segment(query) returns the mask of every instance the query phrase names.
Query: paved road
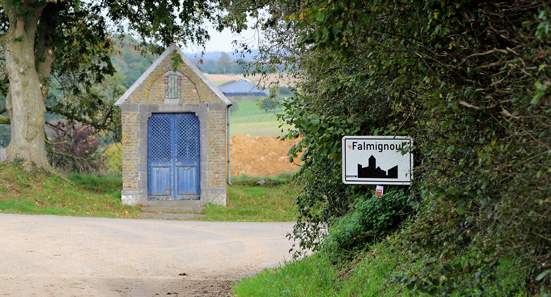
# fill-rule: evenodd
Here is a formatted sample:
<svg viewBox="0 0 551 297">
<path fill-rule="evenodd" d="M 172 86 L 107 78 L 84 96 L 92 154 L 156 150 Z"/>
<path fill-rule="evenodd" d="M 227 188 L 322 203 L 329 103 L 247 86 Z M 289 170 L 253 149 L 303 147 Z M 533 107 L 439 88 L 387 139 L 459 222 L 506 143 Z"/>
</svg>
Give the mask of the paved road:
<svg viewBox="0 0 551 297">
<path fill-rule="evenodd" d="M 259 271 L 263 268 L 276 266 L 291 258 L 288 252 L 292 243 L 284 237 L 292 228 L 292 223 L 245 223 L 144 220 L 43 216 L 0 214 L 0 296 L 150 296 L 170 294 L 174 296 L 215 296 L 216 287 L 227 287 L 220 289 L 227 295 L 228 280 L 235 280 Z"/>
</svg>

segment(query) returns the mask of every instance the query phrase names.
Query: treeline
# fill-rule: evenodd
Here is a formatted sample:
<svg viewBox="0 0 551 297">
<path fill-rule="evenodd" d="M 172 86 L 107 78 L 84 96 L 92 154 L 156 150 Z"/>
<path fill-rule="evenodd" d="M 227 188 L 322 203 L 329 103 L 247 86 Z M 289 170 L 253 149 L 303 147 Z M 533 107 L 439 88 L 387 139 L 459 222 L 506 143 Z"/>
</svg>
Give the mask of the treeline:
<svg viewBox="0 0 551 297">
<path fill-rule="evenodd" d="M 208 58 L 209 54 L 204 58 L 197 57 L 194 55 L 187 55 L 191 60 L 202 72 L 212 74 L 232 74 L 245 73 L 249 63 L 244 58 L 240 58 L 236 59 L 231 57 L 228 53 L 224 52 L 220 52 L 218 59 L 212 58 Z"/>
<path fill-rule="evenodd" d="M 130 37 L 125 37 L 124 39 L 116 41 L 114 53 L 112 59 L 113 64 L 116 65 L 119 74 L 122 78 L 121 82 L 127 87 L 130 87 L 145 71 L 155 60 L 156 56 L 148 53 L 138 46 L 138 42 Z M 231 57 L 228 53 L 224 52 L 215 53 L 209 52 L 204 55 L 198 54 L 187 54 L 188 57 L 202 72 L 212 74 L 236 74 L 245 72 L 249 62 L 243 58 L 237 58 Z"/>
</svg>

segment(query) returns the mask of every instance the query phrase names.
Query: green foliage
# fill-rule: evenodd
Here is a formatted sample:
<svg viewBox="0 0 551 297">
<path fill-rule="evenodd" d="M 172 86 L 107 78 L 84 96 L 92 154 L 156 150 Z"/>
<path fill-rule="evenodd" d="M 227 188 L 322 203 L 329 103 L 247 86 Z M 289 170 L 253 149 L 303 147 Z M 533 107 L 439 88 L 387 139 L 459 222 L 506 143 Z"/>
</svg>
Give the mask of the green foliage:
<svg viewBox="0 0 551 297">
<path fill-rule="evenodd" d="M 143 74 L 156 58 L 156 56 L 149 53 L 144 53 L 142 48 L 138 46 L 139 42 L 130 36 L 122 36 L 117 38 L 114 44 L 114 50 L 111 59 L 114 66 L 121 77 L 120 84 L 128 88 Z"/>
<path fill-rule="evenodd" d="M 175 49 L 172 53 L 173 57 L 171 58 L 172 68 L 173 71 L 176 71 L 180 65 L 184 63 L 184 62 L 179 54 L 178 55 L 176 50 Z"/>
<path fill-rule="evenodd" d="M 327 253 L 330 260 L 335 261 L 341 260 L 353 256 L 358 252 L 365 249 L 375 242 L 383 238 L 398 227 L 407 217 L 408 210 L 407 207 L 408 197 L 402 190 L 387 192 L 382 198 L 369 194 L 364 197 L 357 198 L 350 210 L 347 214 L 337 219 L 330 229 L 328 235 L 323 243 L 322 252 Z"/>
<path fill-rule="evenodd" d="M 516 294 L 510 288 L 524 288 L 534 295 L 551 286 L 551 278 L 545 274 L 551 258 L 551 238 L 547 235 L 551 221 L 551 150 L 551 117 L 551 54 L 549 4 L 545 1 L 365 1 L 346 0 L 302 3 L 287 1 L 267 4 L 275 14 L 259 23 L 271 30 L 269 47 L 261 50 L 262 61 L 271 60 L 273 65 L 283 62 L 299 79 L 297 94 L 283 103 L 285 110 L 280 119 L 293 127 L 286 137 L 303 137 L 301 142 L 289 152 L 292 160 L 302 150 L 304 162 L 299 174 L 306 184 L 297 201 L 300 213 L 294 234 L 305 248 L 319 244 L 321 227 L 348 213 L 353 199 L 371 188 L 341 184 L 341 138 L 345 135 L 408 135 L 414 139 L 415 179 L 410 191 L 416 215 L 403 238 L 406 247 L 442 269 L 428 268 L 421 273 L 423 285 L 414 279 L 412 288 L 427 293 L 474 295 L 497 292 Z M 516 270 L 506 278 L 509 285 L 499 284 L 500 271 L 508 264 Z M 240 0 L 235 6 L 251 4 Z M 509 264 L 503 259 L 516 259 Z"/>
<path fill-rule="evenodd" d="M 122 175 L 122 148 L 121 143 L 114 143 L 109 145 L 102 154 L 102 157 L 104 161 L 106 171 L 109 175 L 118 176 Z"/>
<path fill-rule="evenodd" d="M 92 127 L 98 132 L 103 131 L 110 134 L 115 140 L 119 140 L 121 136 L 121 128 L 120 109 L 114 105 L 115 101 L 127 90 L 122 84 L 123 80 L 121 76 L 115 75 L 108 76 L 103 79 L 101 83 L 96 83 L 92 85 L 90 81 L 82 82 L 70 76 L 65 76 L 57 77 L 56 73 L 56 81 L 53 85 L 46 101 L 48 112 L 64 118 L 70 123 L 79 122 Z"/>
<path fill-rule="evenodd" d="M 51 138 L 49 154 L 50 163 L 55 167 L 66 172 L 80 172 L 78 173 L 97 171 L 101 164 L 100 160 L 100 156 L 97 152 L 100 143 L 97 139 L 95 130 L 91 127 L 78 123 L 70 124 L 66 121 L 59 121 L 55 123 L 50 123 L 51 131 L 50 138 Z"/>
<path fill-rule="evenodd" d="M 231 74 L 246 73 L 246 70 L 248 63 L 245 59 L 232 57 L 226 52 L 207 52 L 200 55 L 194 55 L 189 57 L 195 66 L 199 68 L 202 72 L 212 74 Z"/>
<path fill-rule="evenodd" d="M 259 100 L 258 100 L 257 104 L 259 108 L 263 109 L 266 112 L 274 111 L 275 110 L 279 107 L 281 106 L 279 101 L 275 99 L 269 98 L 264 98 Z"/>
<path fill-rule="evenodd" d="M 191 43 L 202 45 L 210 38 L 203 24 L 210 21 L 221 29 L 221 13 L 214 2 L 202 1 L 103 1 L 83 1 L 77 0 L 55 1 L 30 0 L 26 1 L 4 1 L 0 13 L 0 33 L 3 51 L 10 50 L 15 45 L 22 47 L 14 52 L 29 53 L 26 57 L 8 54 L 0 55 L 0 70 L 6 73 L 0 81 L 0 92 L 9 99 L 8 106 L 23 106 L 23 100 L 33 99 L 26 106 L 41 106 L 45 101 L 48 112 L 92 126 L 98 130 L 107 130 L 120 137 L 119 111 L 113 107 L 113 98 L 118 98 L 124 90 L 118 83 L 112 84 L 115 71 L 111 58 L 114 47 L 113 36 L 115 31 L 139 37 L 140 50 L 158 53 L 166 46 L 173 43 L 184 45 Z M 17 153 L 48 168 L 43 146 L 31 145 L 20 145 L 18 141 Z M 28 125 L 30 130 L 42 130 L 45 109 L 40 107 L 31 118 L 15 107 L 11 116 L 24 120 L 23 125 Z M 19 139 L 23 143 L 42 139 L 42 134 L 32 133 Z M 26 90 L 9 93 L 9 90 L 17 90 L 16 86 Z M 54 86 L 57 90 L 49 94 L 49 86 Z M 25 73 L 25 79 L 13 79 Z M 20 86 L 30 81 L 32 85 Z M 6 110 L 1 106 L 0 114 Z M 18 133 L 11 138 L 22 136 Z"/>
<path fill-rule="evenodd" d="M 150 45 L 151 49 L 159 49 L 154 45 L 158 40 L 165 46 L 175 43 L 189 44 L 193 43 L 201 45 L 209 38 L 208 33 L 203 25 L 206 20 L 211 21 L 217 26 L 221 25 L 219 22 L 220 16 L 213 3 L 201 1 L 189 1 L 183 2 L 164 0 L 159 1 L 113 1 L 101 4 L 106 10 L 108 17 L 118 26 L 117 29 L 125 33 L 132 32 L 142 40 L 153 41 Z M 124 22 L 129 19 L 131 22 Z"/>
<path fill-rule="evenodd" d="M 230 57 L 227 53 L 223 52 L 222 52 L 218 60 L 217 59 L 217 64 L 216 73 L 224 74 L 229 73 L 233 73 L 232 69 L 234 64 Z"/>
<path fill-rule="evenodd" d="M 8 146 L 10 142 L 11 129 L 9 125 L 0 125 L 0 146 L 4 148 Z"/>
<path fill-rule="evenodd" d="M 279 87 L 279 94 L 283 96 L 289 96 L 293 94 L 293 91 L 288 87 Z"/>
<path fill-rule="evenodd" d="M 468 256 L 455 258 L 453 262 L 427 262 L 413 273 L 405 274 L 396 278 L 409 289 L 428 295 L 451 296 L 529 296 L 529 291 L 526 287 L 524 276 L 525 272 L 519 271 L 519 261 L 506 257 L 499 259 L 494 267 L 487 269 L 475 269 L 483 258 L 483 254 L 479 254 L 474 252 Z"/>
</svg>

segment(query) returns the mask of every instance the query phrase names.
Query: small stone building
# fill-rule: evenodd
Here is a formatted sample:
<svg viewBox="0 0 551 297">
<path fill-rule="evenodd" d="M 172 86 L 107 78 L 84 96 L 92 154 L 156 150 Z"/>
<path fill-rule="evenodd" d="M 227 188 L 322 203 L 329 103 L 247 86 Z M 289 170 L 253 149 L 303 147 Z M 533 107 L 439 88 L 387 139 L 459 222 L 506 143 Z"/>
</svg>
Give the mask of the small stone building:
<svg viewBox="0 0 551 297">
<path fill-rule="evenodd" d="M 122 131 L 122 170 L 123 180 L 122 203 L 132 205 L 201 207 L 210 202 L 226 206 L 226 179 L 229 163 L 227 159 L 229 152 L 227 133 L 229 127 L 228 112 L 231 103 L 221 91 L 210 83 L 197 67 L 193 65 L 177 46 L 171 45 L 120 98 L 114 105 L 121 107 Z"/>
</svg>

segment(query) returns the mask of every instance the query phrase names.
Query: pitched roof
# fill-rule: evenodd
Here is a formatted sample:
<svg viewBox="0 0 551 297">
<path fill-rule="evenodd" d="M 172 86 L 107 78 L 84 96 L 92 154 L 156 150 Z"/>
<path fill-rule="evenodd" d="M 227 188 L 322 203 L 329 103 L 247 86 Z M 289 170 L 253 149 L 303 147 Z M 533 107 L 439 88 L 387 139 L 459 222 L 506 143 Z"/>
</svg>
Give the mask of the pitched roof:
<svg viewBox="0 0 551 297">
<path fill-rule="evenodd" d="M 267 96 L 268 94 L 263 88 L 254 83 L 247 80 L 240 80 L 236 81 L 230 81 L 218 86 L 222 93 L 228 96 L 236 95 L 243 96 L 241 95 L 262 96 Z"/>
<path fill-rule="evenodd" d="M 135 91 L 137 87 L 145 81 L 149 76 L 159 65 L 165 59 L 166 59 L 175 49 L 187 67 L 209 88 L 228 106 L 232 105 L 231 101 L 217 88 L 207 79 L 204 75 L 186 56 L 179 47 L 172 43 L 154 62 L 136 81 L 117 101 L 114 105 L 118 106 L 122 105 L 127 98 Z"/>
</svg>

